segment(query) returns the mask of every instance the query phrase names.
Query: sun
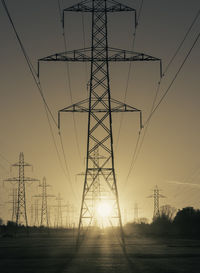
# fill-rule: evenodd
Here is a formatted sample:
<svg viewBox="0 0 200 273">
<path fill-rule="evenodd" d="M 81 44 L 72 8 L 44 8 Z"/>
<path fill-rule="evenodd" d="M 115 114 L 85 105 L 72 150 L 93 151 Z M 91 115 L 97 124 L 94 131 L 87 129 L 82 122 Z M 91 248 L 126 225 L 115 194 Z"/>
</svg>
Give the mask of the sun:
<svg viewBox="0 0 200 273">
<path fill-rule="evenodd" d="M 99 217 L 104 218 L 106 218 L 110 216 L 112 211 L 112 207 L 111 204 L 110 204 L 106 201 L 100 201 L 98 205 L 97 206 L 97 215 L 98 213 Z"/>
</svg>

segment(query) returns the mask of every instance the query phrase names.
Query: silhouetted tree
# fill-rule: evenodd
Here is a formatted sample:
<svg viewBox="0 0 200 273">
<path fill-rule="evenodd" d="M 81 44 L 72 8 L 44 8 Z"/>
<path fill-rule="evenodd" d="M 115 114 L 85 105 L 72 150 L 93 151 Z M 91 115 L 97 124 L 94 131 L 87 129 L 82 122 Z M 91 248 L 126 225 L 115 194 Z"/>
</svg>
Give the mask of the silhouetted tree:
<svg viewBox="0 0 200 273">
<path fill-rule="evenodd" d="M 187 207 L 178 211 L 174 219 L 174 225 L 177 230 L 181 233 L 193 235 L 194 234 L 200 234 L 200 210 L 196 210 L 192 207 Z"/>
<path fill-rule="evenodd" d="M 150 228 L 153 234 L 158 235 L 160 234 L 165 235 L 170 234 L 172 231 L 172 223 L 176 210 L 175 208 L 170 206 L 171 205 L 165 205 L 161 207 L 160 206 L 160 211 L 159 215 L 153 218 L 153 221 Z"/>
<path fill-rule="evenodd" d="M 143 218 L 139 218 L 137 222 L 139 224 L 148 224 L 149 221 L 148 218 L 142 217 Z"/>
<path fill-rule="evenodd" d="M 160 207 L 160 217 L 162 217 L 168 219 L 170 221 L 172 221 L 174 218 L 177 211 L 177 209 L 167 204 L 168 205 L 164 205 Z"/>
</svg>

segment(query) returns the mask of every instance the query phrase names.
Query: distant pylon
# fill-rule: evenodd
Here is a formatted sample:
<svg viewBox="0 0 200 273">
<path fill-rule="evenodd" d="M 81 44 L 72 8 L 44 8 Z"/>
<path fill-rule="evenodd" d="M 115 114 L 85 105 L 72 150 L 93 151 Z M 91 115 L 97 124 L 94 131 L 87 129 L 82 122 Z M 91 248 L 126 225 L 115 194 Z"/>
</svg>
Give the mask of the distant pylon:
<svg viewBox="0 0 200 273">
<path fill-rule="evenodd" d="M 73 227 L 74 219 L 74 206 L 68 202 L 67 203 L 64 207 L 66 207 L 66 227 L 69 228 Z"/>
<path fill-rule="evenodd" d="M 154 207 L 153 218 L 155 218 L 159 216 L 160 214 L 160 210 L 159 199 L 161 198 L 165 198 L 165 196 L 160 194 L 160 189 L 159 191 L 157 184 L 153 190 L 153 195 L 148 196 L 148 198 L 153 198 L 154 202 Z"/>
<path fill-rule="evenodd" d="M 89 88 L 89 97 L 82 101 L 67 107 L 59 111 L 59 128 L 60 126 L 60 112 L 67 112 L 88 113 L 87 158 L 80 214 L 78 232 L 77 245 L 79 245 L 81 235 L 95 220 L 91 197 L 91 190 L 97 179 L 100 179 L 101 184 L 109 193 L 108 200 L 111 211 L 107 219 L 111 226 L 117 226 L 120 228 L 121 238 L 124 244 L 124 238 L 117 185 L 114 163 L 113 138 L 112 121 L 112 114 L 122 112 L 137 112 L 141 115 L 141 111 L 134 107 L 130 106 L 111 97 L 110 86 L 109 62 L 150 61 L 160 61 L 160 59 L 141 53 L 119 49 L 113 47 L 109 47 L 108 40 L 108 14 L 115 12 L 133 12 L 135 19 L 135 26 L 137 25 L 136 10 L 114 0 L 89 0 L 79 2 L 72 6 L 63 10 L 63 14 L 66 12 L 84 12 L 92 14 L 91 19 L 92 32 L 91 39 L 91 46 L 86 48 L 59 53 L 41 59 L 38 61 L 83 62 L 90 62 L 91 66 L 91 70 Z M 100 160 L 99 165 L 94 167 L 94 163 L 93 152 L 98 149 L 104 158 Z M 63 27 L 64 25 L 64 17 L 63 19 Z"/>
<path fill-rule="evenodd" d="M 17 206 L 17 189 L 15 188 L 12 189 L 12 194 L 8 196 L 11 196 L 12 198 L 12 200 L 7 203 L 11 203 L 12 205 L 12 214 L 11 218 L 12 222 L 16 222 L 16 218 Z"/>
<path fill-rule="evenodd" d="M 53 195 L 48 195 L 47 192 L 47 188 L 51 186 L 47 184 L 46 179 L 44 176 L 41 184 L 38 186 L 42 188 L 42 194 L 33 196 L 36 197 L 37 197 L 42 199 L 41 208 L 41 215 L 40 226 L 47 225 L 45 226 L 49 227 L 49 223 L 48 206 L 48 198 L 51 197 L 56 197 Z"/>
<path fill-rule="evenodd" d="M 134 205 L 134 222 L 137 222 L 139 217 L 139 210 L 138 205 L 136 202 Z"/>
<path fill-rule="evenodd" d="M 19 171 L 19 176 L 17 177 L 9 178 L 3 181 L 12 182 L 18 182 L 17 199 L 16 219 L 16 224 L 22 224 L 24 223 L 27 227 L 28 225 L 28 221 L 26 207 L 26 199 L 25 182 L 29 182 L 38 181 L 40 180 L 33 178 L 25 177 L 24 173 L 25 171 L 23 168 L 33 166 L 25 162 L 24 161 L 24 154 L 21 152 L 19 156 L 19 162 L 16 163 L 11 166 L 16 167 L 18 167 Z"/>
<path fill-rule="evenodd" d="M 34 206 L 35 205 L 31 204 L 30 209 L 30 214 L 31 218 L 30 225 L 33 226 L 34 224 Z"/>
<path fill-rule="evenodd" d="M 55 227 L 58 228 L 62 227 L 63 226 L 62 219 L 62 200 L 63 200 L 60 195 L 60 194 L 59 192 L 57 199 L 56 197 L 57 205 L 53 206 L 56 208 L 55 221 Z"/>
<path fill-rule="evenodd" d="M 37 226 L 35 227 L 39 226 L 39 215 L 38 211 L 39 209 L 38 198 L 36 198 L 34 204 L 34 226 Z"/>
<path fill-rule="evenodd" d="M 0 218 L 2 218 L 2 213 L 0 209 Z M 2 204 L 0 204 L 0 208 L 3 207 L 5 206 Z M 0 219 L 0 221 L 1 221 L 1 220 Z"/>
<path fill-rule="evenodd" d="M 127 208 L 124 208 L 124 225 L 127 224 L 128 220 L 128 215 Z"/>
</svg>

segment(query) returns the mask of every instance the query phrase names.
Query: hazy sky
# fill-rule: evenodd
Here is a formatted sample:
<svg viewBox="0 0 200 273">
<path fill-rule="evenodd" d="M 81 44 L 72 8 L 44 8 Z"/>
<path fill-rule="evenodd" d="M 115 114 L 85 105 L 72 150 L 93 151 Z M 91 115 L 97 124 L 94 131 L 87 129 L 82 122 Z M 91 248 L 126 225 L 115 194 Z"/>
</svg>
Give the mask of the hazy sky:
<svg viewBox="0 0 200 273">
<path fill-rule="evenodd" d="M 117 179 L 122 207 L 131 208 L 137 201 L 140 208 L 139 216 L 146 217 L 151 217 L 153 210 L 153 200 L 146 198 L 156 184 L 163 190 L 162 194 L 167 197 L 161 204 L 170 204 L 178 208 L 189 206 L 200 207 L 200 159 L 199 155 L 200 133 L 200 125 L 199 121 L 200 111 L 200 79 L 199 75 L 200 67 L 200 43 L 198 42 L 193 50 L 182 71 L 173 85 L 169 94 L 153 117 L 134 168 L 125 187 L 125 181 L 130 168 L 131 161 L 139 129 L 139 122 L 138 115 L 134 113 L 124 114 L 118 145 L 116 146 L 121 116 L 117 114 L 113 115 L 114 150 Z M 0 153 L 11 163 L 17 162 L 20 152 L 24 152 L 26 162 L 33 163 L 34 171 L 29 170 L 26 175 L 41 178 L 46 175 L 48 183 L 53 186 L 50 191 L 56 194 L 60 192 L 65 202 L 75 202 L 69 185 L 60 166 L 53 142 L 42 102 L 2 5 L 0 5 L 0 31 L 1 35 L 0 68 L 0 88 L 1 92 L 0 107 Z M 185 34 L 200 7 L 200 0 L 144 0 L 143 7 L 135 41 L 135 51 L 145 53 L 162 59 L 165 68 Z M 64 46 L 58 8 L 58 1 L 54 0 L 6 0 L 7 4 L 16 27 L 35 67 L 38 59 L 56 53 L 64 51 Z M 62 131 L 71 180 L 78 199 L 80 201 L 83 184 L 83 176 L 77 175 L 85 171 L 85 164 L 87 132 L 87 114 L 79 114 L 75 115 L 80 151 L 80 156 L 76 145 L 72 113 L 62 114 Z M 150 111 L 159 79 L 159 65 L 155 63 L 141 63 L 132 64 L 126 99 L 126 103 L 142 110 L 144 122 Z M 62 63 L 44 63 L 41 68 L 41 81 L 46 98 L 56 119 L 58 110 L 72 104 L 66 77 L 66 66 Z M 109 46 L 131 50 L 134 30 L 132 13 L 111 14 L 109 18 Z M 89 65 L 76 63 L 70 65 L 70 76 L 74 102 L 84 99 L 88 96 L 86 85 L 89 78 Z M 66 17 L 66 25 L 67 49 L 74 49 L 83 48 L 83 27 L 81 14 L 69 13 Z M 121 64 L 110 64 L 111 78 L 111 96 L 123 101 L 127 82 L 129 63 Z M 196 23 L 178 55 L 163 79 L 159 96 L 165 91 L 199 32 L 200 24 L 200 18 Z M 1 179 L 18 174 L 13 169 L 11 174 L 9 164 L 0 156 L 0 171 Z M 85 34 L 86 46 L 90 46 L 91 15 L 84 15 Z M 8 200 L 10 185 L 0 186 L 1 203 Z M 142 0 L 129 1 L 122 2 L 138 9 Z M 62 7 L 67 7 L 80 1 L 61 1 Z M 56 129 L 52 124 L 59 151 L 62 156 L 58 135 Z M 26 188 L 30 196 L 31 192 L 35 193 L 35 186 L 31 185 Z M 10 212 L 5 208 L 4 217 L 8 218 Z"/>
</svg>

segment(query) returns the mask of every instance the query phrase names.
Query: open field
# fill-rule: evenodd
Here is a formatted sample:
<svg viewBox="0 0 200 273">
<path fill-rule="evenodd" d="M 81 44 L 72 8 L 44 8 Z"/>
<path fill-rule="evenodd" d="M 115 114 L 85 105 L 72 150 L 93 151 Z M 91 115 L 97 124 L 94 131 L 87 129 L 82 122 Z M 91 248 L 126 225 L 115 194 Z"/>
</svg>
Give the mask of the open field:
<svg viewBox="0 0 200 273">
<path fill-rule="evenodd" d="M 196 273 L 200 273 L 200 241 L 179 239 L 157 240 L 148 238 L 126 238 L 127 245 L 126 254 L 115 237 L 110 234 L 102 234 L 88 238 L 84 242 L 77 252 L 74 247 L 74 237 L 64 234 L 48 237 L 36 235 L 25 238 L 0 238 L 0 273 L 14 273 L 18 272 L 25 273 L 76 273 L 80 272 L 97 273 L 113 273 L 131 272 L 138 273 L 180 273 L 185 272 Z"/>
</svg>

